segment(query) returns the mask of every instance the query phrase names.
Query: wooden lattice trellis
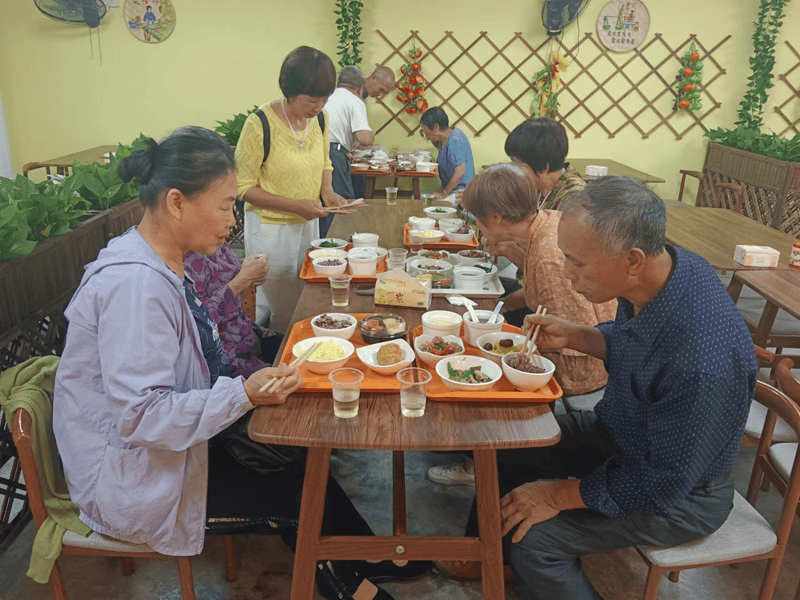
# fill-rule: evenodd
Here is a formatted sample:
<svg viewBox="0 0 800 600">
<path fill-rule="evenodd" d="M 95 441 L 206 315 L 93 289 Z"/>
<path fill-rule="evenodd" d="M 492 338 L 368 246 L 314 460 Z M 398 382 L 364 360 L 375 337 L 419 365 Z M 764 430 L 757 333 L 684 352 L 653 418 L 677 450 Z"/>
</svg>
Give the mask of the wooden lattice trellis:
<svg viewBox="0 0 800 600">
<path fill-rule="evenodd" d="M 388 55 L 380 64 L 395 69 L 405 62 L 404 51 L 412 39 L 424 50 L 423 67 L 428 81 L 426 95 L 432 105 L 445 106 L 452 124 L 469 131 L 476 137 L 495 124 L 508 133 L 520 122 L 530 116 L 532 76 L 551 60 L 552 51 L 558 50 L 573 63 L 561 80 L 564 85 L 560 97 L 560 119 L 576 139 L 593 127 L 599 127 L 611 138 L 630 125 L 645 139 L 660 127 L 666 127 L 679 139 L 696 126 L 708 132 L 702 121 L 721 106 L 709 90 L 726 72 L 712 55 L 732 36 L 727 36 L 708 49 L 693 34 L 673 48 L 657 33 L 641 47 L 626 53 L 616 53 L 607 49 L 589 32 L 571 46 L 566 46 L 561 38 L 546 39 L 534 47 L 518 31 L 505 43 L 497 44 L 484 31 L 467 43 L 460 42 L 450 30 L 435 43 L 427 43 L 416 30 L 396 45 L 378 29 L 378 34 L 391 49 Z M 680 64 L 680 56 L 693 41 L 696 45 L 705 64 L 702 86 L 704 107 L 701 111 L 673 111 L 674 77 Z M 376 134 L 395 122 L 411 136 L 419 129 L 418 120 L 403 113 L 403 108 L 390 94 L 380 103 L 388 112 L 388 119 L 376 129 Z M 627 87 L 626 91 L 617 93 L 619 86 Z M 498 108 L 499 97 L 504 105 Z"/>
<path fill-rule="evenodd" d="M 776 113 L 782 118 L 787 126 L 777 135 L 782 136 L 792 133 L 796 133 L 800 132 L 800 54 L 792 45 L 789 41 L 784 42 L 797 61 L 784 73 L 778 77 L 779 81 L 783 82 L 788 90 L 788 96 L 782 103 L 778 104 L 775 108 Z"/>
</svg>

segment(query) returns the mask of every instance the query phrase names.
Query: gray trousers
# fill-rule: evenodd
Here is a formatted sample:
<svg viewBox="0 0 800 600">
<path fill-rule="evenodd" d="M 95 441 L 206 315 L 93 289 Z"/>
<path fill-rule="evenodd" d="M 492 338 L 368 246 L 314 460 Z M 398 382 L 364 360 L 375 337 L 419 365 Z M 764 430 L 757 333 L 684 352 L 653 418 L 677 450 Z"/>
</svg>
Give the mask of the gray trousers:
<svg viewBox="0 0 800 600">
<path fill-rule="evenodd" d="M 514 571 L 520 588 L 520 596 L 528 600 L 601 600 L 580 566 L 580 556 L 598 551 L 642 545 L 670 546 L 683 544 L 712 533 L 722 525 L 732 508 L 734 491 L 730 471 L 708 482 L 699 482 L 688 496 L 671 507 L 666 515 L 642 512 L 633 513 L 624 518 L 612 518 L 588 509 L 563 511 L 555 517 L 532 527 L 518 544 L 511 543 L 512 530 L 503 540 L 505 557 Z M 578 411 L 556 416 L 562 431 L 562 440 L 553 447 L 498 451 L 498 466 L 501 496 L 528 481 L 585 476 L 608 459 L 614 444 L 599 426 L 595 412 Z M 467 535 L 477 535 L 477 523 L 474 506 L 467 529 Z"/>
</svg>

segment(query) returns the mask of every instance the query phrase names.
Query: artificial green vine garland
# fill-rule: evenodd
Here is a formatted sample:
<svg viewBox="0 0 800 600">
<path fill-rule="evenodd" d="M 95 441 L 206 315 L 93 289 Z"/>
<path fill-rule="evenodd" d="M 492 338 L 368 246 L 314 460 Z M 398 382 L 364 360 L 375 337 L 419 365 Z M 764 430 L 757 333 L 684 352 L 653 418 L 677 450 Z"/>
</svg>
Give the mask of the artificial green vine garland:
<svg viewBox="0 0 800 600">
<path fill-rule="evenodd" d="M 681 65 L 677 78 L 677 85 L 676 96 L 674 100 L 675 105 L 673 110 L 681 109 L 694 111 L 702 108 L 699 85 L 702 80 L 702 75 L 703 63 L 693 41 L 689 50 L 681 59 Z"/>
<path fill-rule="evenodd" d="M 339 41 L 337 53 L 340 55 L 339 66 L 359 66 L 362 60 L 360 47 L 364 43 L 359 39 L 362 31 L 360 22 L 363 3 L 359 0 L 337 0 L 335 14 L 337 15 L 336 24 L 339 35 Z"/>
</svg>

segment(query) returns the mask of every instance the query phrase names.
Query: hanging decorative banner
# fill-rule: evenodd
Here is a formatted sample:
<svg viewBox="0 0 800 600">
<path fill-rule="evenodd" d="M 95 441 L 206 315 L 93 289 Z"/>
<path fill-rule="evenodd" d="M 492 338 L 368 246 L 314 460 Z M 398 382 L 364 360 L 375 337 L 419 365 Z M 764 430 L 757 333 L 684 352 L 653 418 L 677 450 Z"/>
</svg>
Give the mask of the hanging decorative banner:
<svg viewBox="0 0 800 600">
<path fill-rule="evenodd" d="M 620 52 L 628 51 L 638 47 L 645 39 L 649 30 L 650 20 L 649 12 L 645 5 L 638 0 L 612 0 L 600 12 L 597 23 L 597 31 L 599 40 L 610 50 Z"/>
<path fill-rule="evenodd" d="M 174 30 L 176 19 L 176 12 L 171 0 L 126 0 L 124 8 L 124 18 L 129 31 L 139 40 L 148 43 L 159 43 L 168 38 Z"/>
</svg>

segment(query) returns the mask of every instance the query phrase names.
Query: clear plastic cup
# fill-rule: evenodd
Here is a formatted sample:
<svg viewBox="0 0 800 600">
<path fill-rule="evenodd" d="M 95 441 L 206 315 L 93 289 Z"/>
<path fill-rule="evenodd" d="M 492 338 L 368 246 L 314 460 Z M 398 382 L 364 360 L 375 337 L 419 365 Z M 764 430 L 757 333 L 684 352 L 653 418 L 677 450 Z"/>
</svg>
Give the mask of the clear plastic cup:
<svg viewBox="0 0 800 600">
<path fill-rule="evenodd" d="M 385 190 L 386 191 L 387 205 L 395 205 L 397 200 L 398 188 L 396 187 L 386 187 Z"/>
<path fill-rule="evenodd" d="M 357 369 L 349 368 L 340 368 L 331 372 L 328 377 L 332 384 L 333 406 L 335 416 L 341 418 L 352 418 L 357 416 L 359 403 L 361 381 L 363 380 L 364 376 L 363 372 Z"/>
<path fill-rule="evenodd" d="M 397 377 L 400 383 L 401 411 L 402 415 L 408 417 L 419 417 L 424 416 L 426 404 L 426 397 L 428 384 L 431 379 L 431 375 L 427 370 L 413 367 L 404 369 L 397 373 Z"/>
<path fill-rule="evenodd" d="M 351 275 L 343 274 L 338 275 L 330 275 L 329 280 L 331 288 L 331 298 L 333 306 L 341 307 L 345 307 L 349 305 L 349 293 L 350 283 L 352 279 Z"/>
<path fill-rule="evenodd" d="M 387 270 L 398 269 L 405 269 L 406 263 L 405 259 L 396 259 L 388 258 L 386 263 L 387 267 Z"/>
<path fill-rule="evenodd" d="M 405 260 L 408 255 L 408 250 L 403 248 L 393 248 L 388 250 L 388 258 L 391 259 Z"/>
</svg>

